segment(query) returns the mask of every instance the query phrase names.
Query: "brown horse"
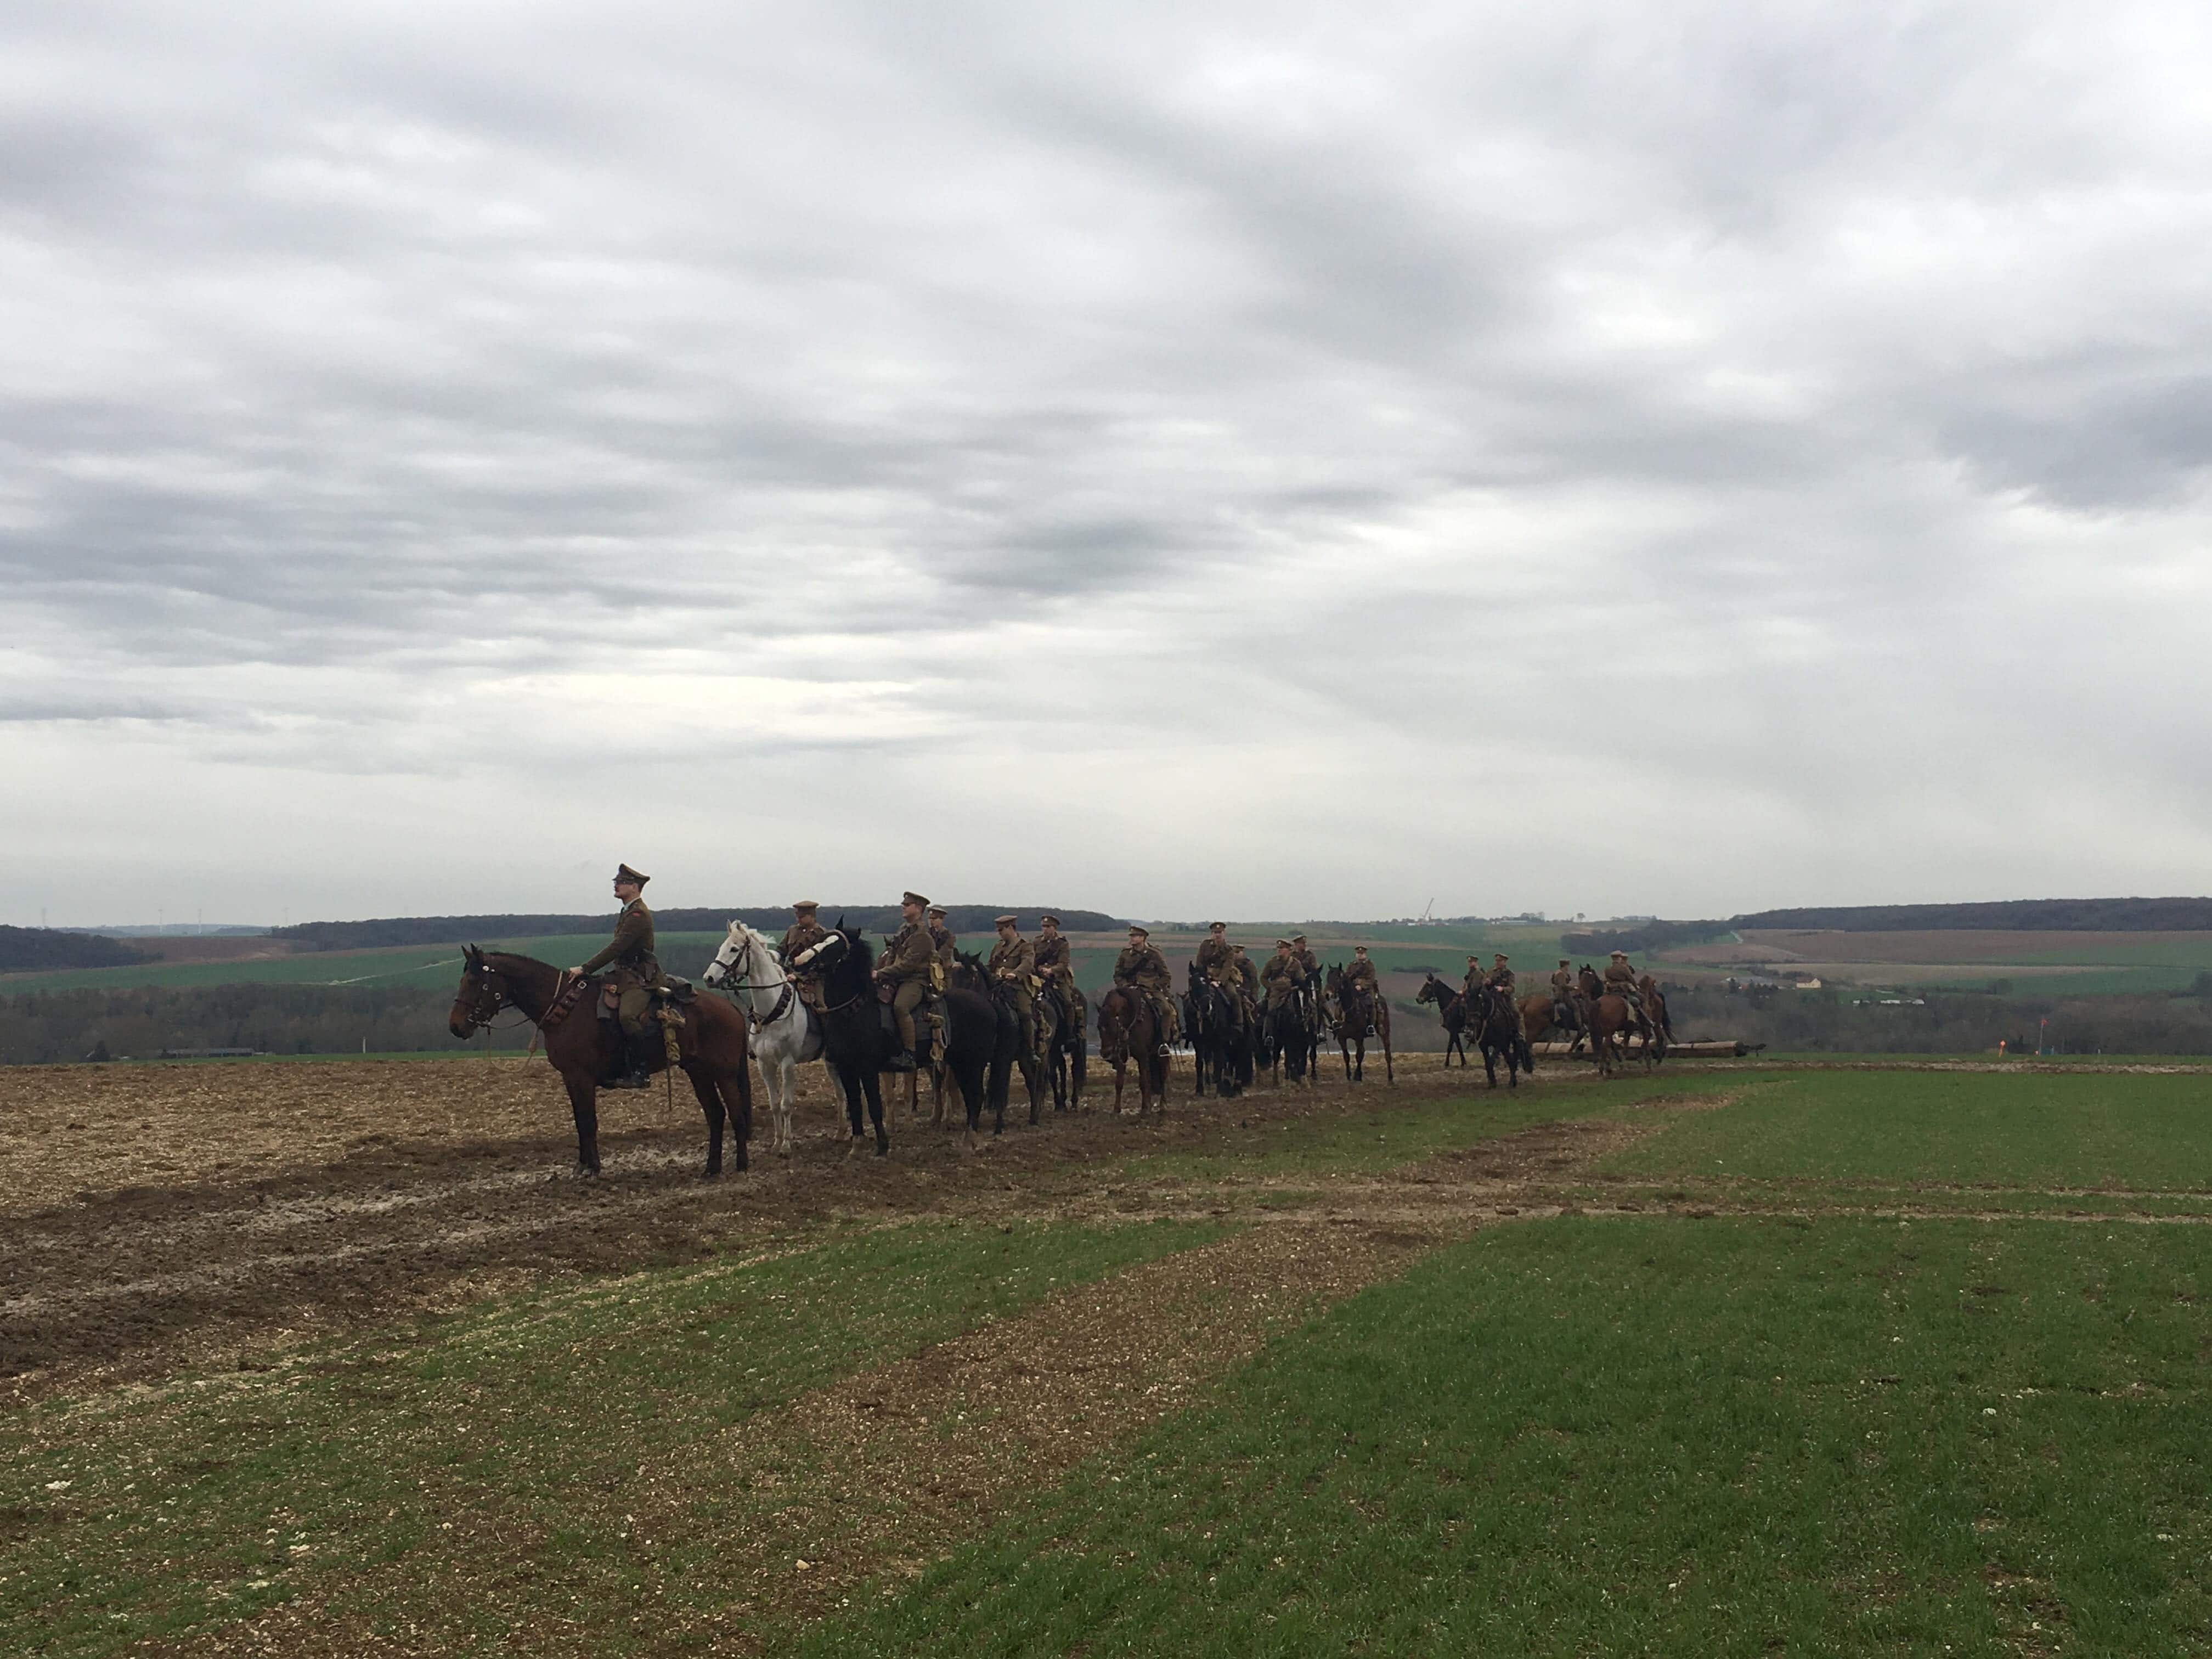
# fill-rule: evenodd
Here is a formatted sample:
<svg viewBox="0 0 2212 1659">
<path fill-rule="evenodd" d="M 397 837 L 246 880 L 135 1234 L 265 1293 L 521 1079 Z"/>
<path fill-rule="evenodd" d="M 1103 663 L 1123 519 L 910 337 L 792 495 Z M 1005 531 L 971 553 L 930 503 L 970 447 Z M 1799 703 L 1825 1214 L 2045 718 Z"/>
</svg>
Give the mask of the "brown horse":
<svg viewBox="0 0 2212 1659">
<path fill-rule="evenodd" d="M 1118 985 L 1102 996 L 1097 1011 L 1100 1055 L 1114 1069 L 1115 1114 L 1121 1111 L 1126 1067 L 1133 1059 L 1139 1092 L 1139 1117 L 1146 1115 L 1158 1098 L 1164 1115 L 1168 1060 L 1159 1052 L 1163 1024 L 1150 997 Z"/>
<path fill-rule="evenodd" d="M 449 1030 L 465 1040 L 506 1008 L 514 1008 L 540 1028 L 548 1060 L 559 1073 L 568 1095 L 577 1132 L 579 1175 L 597 1176 L 601 1168 L 597 1143 L 596 1093 L 618 1073 L 623 1044 L 616 1021 L 599 1019 L 592 1004 L 601 984 L 527 957 L 466 947 L 464 972 L 449 1016 Z M 752 1117 L 745 1015 L 719 998 L 701 998 L 681 1007 L 678 1064 L 690 1084 L 708 1125 L 708 1149 L 702 1177 L 714 1178 L 721 1173 L 726 1115 L 730 1129 L 734 1167 L 744 1170 Z M 665 1054 L 655 1054 L 649 1070 L 665 1070 Z"/>
<path fill-rule="evenodd" d="M 1616 1058 L 1625 1063 L 1630 1056 L 1628 1037 L 1632 1035 L 1641 1039 L 1640 1056 L 1647 1073 L 1664 1054 L 1664 1041 L 1639 1011 L 1620 995 L 1605 991 L 1595 972 L 1585 964 L 1578 979 L 1589 1018 L 1592 1057 L 1601 1077 L 1612 1073 Z"/>
<path fill-rule="evenodd" d="M 1369 994 L 1346 981 L 1341 966 L 1332 966 L 1327 970 L 1326 997 L 1334 1012 L 1329 1024 L 1340 1046 L 1347 1082 L 1363 1081 L 1366 1041 L 1371 1036 L 1381 1042 L 1386 1066 L 1386 1080 L 1395 1085 L 1395 1073 L 1390 1039 L 1390 1018 L 1388 1000 L 1378 989 Z"/>
</svg>

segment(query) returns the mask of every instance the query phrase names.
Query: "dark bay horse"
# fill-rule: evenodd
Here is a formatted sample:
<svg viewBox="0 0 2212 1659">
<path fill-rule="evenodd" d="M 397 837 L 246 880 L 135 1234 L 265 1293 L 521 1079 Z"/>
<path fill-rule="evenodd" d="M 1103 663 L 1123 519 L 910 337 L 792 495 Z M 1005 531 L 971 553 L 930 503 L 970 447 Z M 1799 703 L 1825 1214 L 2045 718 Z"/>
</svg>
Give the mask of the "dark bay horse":
<svg viewBox="0 0 2212 1659">
<path fill-rule="evenodd" d="M 855 1142 L 864 1134 L 863 1104 L 872 1125 L 877 1156 L 886 1156 L 889 1147 L 879 1076 L 898 1046 L 896 1031 L 886 1032 L 877 996 L 871 958 L 860 931 L 846 927 L 841 922 L 811 953 L 812 963 L 821 975 L 823 1007 L 821 1012 L 824 1062 L 844 1094 L 851 1135 Z"/>
<path fill-rule="evenodd" d="M 1100 1054 L 1115 1069 L 1115 1113 L 1120 1113 L 1127 1066 L 1133 1059 L 1139 1092 L 1139 1117 L 1144 1116 L 1158 1099 L 1164 1113 L 1168 1061 L 1158 1051 L 1161 1045 L 1161 1019 L 1149 996 L 1118 985 L 1103 994 L 1097 1008 Z"/>
<path fill-rule="evenodd" d="M 1436 1005 L 1447 1041 L 1443 1065 L 1449 1069 L 1453 1054 L 1458 1054 L 1462 1068 L 1472 1066 L 1463 1044 L 1468 1015 L 1464 995 L 1431 971 L 1416 994 L 1416 1003 Z"/>
<path fill-rule="evenodd" d="M 1087 1028 L 1088 1006 L 1079 989 L 1071 988 L 1072 1008 L 1063 1009 L 1059 997 L 1048 985 L 1036 994 L 1035 1003 L 1041 1042 L 1056 1112 L 1079 1106 L 1086 1079 L 1088 1050 Z"/>
<path fill-rule="evenodd" d="M 1203 1096 L 1210 1087 L 1222 1098 L 1231 1098 L 1251 1083 L 1253 1070 L 1251 1031 L 1224 990 L 1206 977 L 1194 962 L 1188 964 L 1185 1021 L 1194 1054 L 1194 1094 Z"/>
<path fill-rule="evenodd" d="M 1472 993 L 1469 1023 L 1485 1063 L 1488 1087 L 1496 1088 L 1496 1063 L 1501 1055 L 1506 1060 L 1510 1087 L 1516 1087 L 1520 1069 L 1533 1069 L 1533 1060 L 1519 1006 L 1504 989 L 1485 986 Z"/>
<path fill-rule="evenodd" d="M 1342 1052 L 1347 1081 L 1363 1081 L 1366 1042 L 1371 1036 L 1381 1042 L 1385 1060 L 1387 1081 L 1395 1084 L 1390 1041 L 1390 1016 L 1387 998 L 1377 989 L 1370 993 L 1346 981 L 1341 966 L 1332 966 L 1327 970 L 1326 994 L 1335 1012 L 1330 1024 Z"/>
<path fill-rule="evenodd" d="M 464 973 L 449 1014 L 449 1029 L 457 1038 L 467 1038 L 506 1008 L 514 1008 L 540 1027 L 549 1062 L 557 1070 L 570 1100 L 577 1135 L 578 1174 L 596 1176 L 601 1167 L 597 1142 L 596 1092 L 619 1071 L 622 1043 L 617 1023 L 596 1017 L 599 983 L 526 957 L 469 947 L 465 949 Z M 681 1006 L 678 1066 L 686 1075 L 708 1123 L 708 1146 L 703 1177 L 717 1177 L 722 1170 L 725 1119 L 730 1127 L 733 1166 L 745 1170 L 751 1125 L 750 1077 L 747 1064 L 747 1029 L 744 1012 L 717 998 L 702 998 Z M 665 1054 L 655 1054 L 649 1070 L 665 1071 Z"/>
<path fill-rule="evenodd" d="M 991 982 L 983 962 L 976 955 L 956 951 L 956 963 L 945 997 L 951 1034 L 947 1042 L 946 1067 L 959 1087 L 967 1114 L 966 1138 L 971 1148 L 986 1103 L 994 1113 L 994 1134 L 1003 1133 L 1012 1073 L 1018 1067 L 1030 1097 L 1030 1123 L 1039 1122 L 1042 1075 L 1033 1054 L 1023 1051 L 1018 1016 L 1008 996 Z"/>
</svg>

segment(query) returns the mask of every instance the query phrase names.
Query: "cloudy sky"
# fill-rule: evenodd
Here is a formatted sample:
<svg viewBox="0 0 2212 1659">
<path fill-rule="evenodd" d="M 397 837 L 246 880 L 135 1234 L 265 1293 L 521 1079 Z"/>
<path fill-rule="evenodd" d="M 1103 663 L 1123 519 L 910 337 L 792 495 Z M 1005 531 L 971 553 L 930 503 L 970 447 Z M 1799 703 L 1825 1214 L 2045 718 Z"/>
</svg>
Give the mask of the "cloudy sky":
<svg viewBox="0 0 2212 1659">
<path fill-rule="evenodd" d="M 933 896 L 1258 917 L 1519 911 L 1705 915 L 1778 904 L 2211 890 L 2212 23 L 2195 4 L 343 4 L 293 8 L 26 0 L 0 22 L 0 794 L 8 813 L 0 921 L 66 923 L 600 908 L 618 857 L 651 871 L 664 904 Z"/>
</svg>

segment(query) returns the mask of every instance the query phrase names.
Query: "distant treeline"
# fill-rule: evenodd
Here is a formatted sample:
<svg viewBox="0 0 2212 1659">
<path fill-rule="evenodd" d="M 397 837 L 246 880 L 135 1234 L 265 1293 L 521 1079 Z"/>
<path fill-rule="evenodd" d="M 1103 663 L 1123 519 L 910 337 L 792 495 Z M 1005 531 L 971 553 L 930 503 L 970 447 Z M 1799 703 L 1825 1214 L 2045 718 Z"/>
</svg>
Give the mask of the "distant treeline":
<svg viewBox="0 0 2212 1659">
<path fill-rule="evenodd" d="M 561 914 L 445 916 L 306 923 L 271 930 L 272 936 L 293 941 L 296 948 L 307 951 L 350 950 L 395 945 L 471 943 L 494 939 L 611 932 L 614 911 L 593 915 Z M 789 906 L 775 907 L 693 907 L 654 908 L 655 928 L 660 932 L 720 932 L 732 918 L 779 933 L 793 920 Z M 956 933 L 977 936 L 990 933 L 995 915 L 1011 911 L 1019 916 L 1024 932 L 1033 932 L 1040 912 L 1036 908 L 951 904 L 946 921 Z M 824 905 L 820 912 L 825 922 L 844 921 L 869 932 L 884 934 L 900 925 L 898 905 Z M 1110 915 L 1086 910 L 1056 910 L 1067 931 L 1109 930 L 1120 925 Z"/>
<path fill-rule="evenodd" d="M 0 925 L 0 972 L 40 969 L 128 966 L 155 960 L 154 957 L 106 936 L 57 929 L 36 929 Z"/>
<path fill-rule="evenodd" d="M 1671 921 L 1656 920 L 1632 928 L 1619 930 L 1585 930 L 1562 934 L 1562 947 L 1571 955 L 1591 957 L 1606 956 L 1616 949 L 1633 955 L 1659 951 L 1671 945 L 1696 944 L 1726 936 L 1735 925 L 1725 921 Z"/>
<path fill-rule="evenodd" d="M 1938 930 L 2212 931 L 2212 897 L 2124 898 L 2050 899 L 1948 904 L 1793 908 L 1735 916 L 1733 928 L 1825 929 L 1864 932 Z"/>
<path fill-rule="evenodd" d="M 1669 1014 L 1679 1036 L 1742 1038 L 1779 1050 L 1871 1053 L 1972 1053 L 1993 1051 L 2002 1040 L 2012 1051 L 2033 1050 L 2039 1038 L 2057 1053 L 2212 1054 L 2212 986 L 2202 984 L 2197 992 L 2176 995 L 2118 995 L 2060 998 L 1931 992 L 1920 1003 L 1862 1001 L 1831 988 L 1811 993 L 1784 988 L 1733 994 L 1713 989 L 1668 988 Z"/>
<path fill-rule="evenodd" d="M 447 1029 L 452 990 L 366 986 L 330 987 L 238 982 L 210 986 L 89 989 L 24 994 L 0 999 L 0 1063 L 46 1063 L 114 1057 L 153 1058 L 165 1048 L 239 1048 L 279 1054 L 347 1053 L 449 1049 L 459 1055 L 469 1049 Z M 495 1032 L 493 1045 L 519 1050 L 529 1042 L 529 1026 Z"/>
</svg>

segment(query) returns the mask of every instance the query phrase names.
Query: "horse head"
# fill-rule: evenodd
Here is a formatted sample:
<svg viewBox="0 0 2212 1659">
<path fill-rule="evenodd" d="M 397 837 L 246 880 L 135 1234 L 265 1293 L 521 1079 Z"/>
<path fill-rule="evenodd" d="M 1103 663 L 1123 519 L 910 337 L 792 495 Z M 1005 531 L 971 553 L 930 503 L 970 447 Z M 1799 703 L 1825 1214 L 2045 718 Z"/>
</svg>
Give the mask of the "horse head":
<svg viewBox="0 0 2212 1659">
<path fill-rule="evenodd" d="M 1427 973 L 1423 984 L 1417 991 L 1415 1000 L 1418 1004 L 1435 1003 L 1441 1006 L 1449 992 L 1432 970 Z"/>
<path fill-rule="evenodd" d="M 490 968 L 481 948 L 471 944 L 465 947 L 464 970 L 449 1015 L 449 1030 L 455 1037 L 465 1040 L 495 1017 L 505 1002 L 504 988 L 495 969 Z"/>
<path fill-rule="evenodd" d="M 710 988 L 721 987 L 731 976 L 750 947 L 750 931 L 741 921 L 732 919 L 726 925 L 726 937 L 702 976 L 702 983 Z"/>
</svg>

